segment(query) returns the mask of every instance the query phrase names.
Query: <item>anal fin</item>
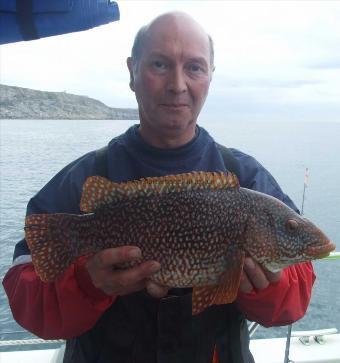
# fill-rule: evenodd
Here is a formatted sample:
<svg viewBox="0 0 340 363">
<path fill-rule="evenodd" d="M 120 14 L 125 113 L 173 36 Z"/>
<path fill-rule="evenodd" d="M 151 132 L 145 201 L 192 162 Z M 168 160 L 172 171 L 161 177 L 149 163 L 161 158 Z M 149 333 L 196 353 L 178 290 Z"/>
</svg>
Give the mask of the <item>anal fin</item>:
<svg viewBox="0 0 340 363">
<path fill-rule="evenodd" d="M 219 284 L 214 286 L 200 287 L 194 287 L 192 293 L 192 315 L 196 315 L 200 313 L 211 305 L 218 305 L 232 303 L 236 299 L 238 292 L 244 260 L 244 253 L 240 251 L 230 258 L 226 271 L 221 275 Z"/>
</svg>

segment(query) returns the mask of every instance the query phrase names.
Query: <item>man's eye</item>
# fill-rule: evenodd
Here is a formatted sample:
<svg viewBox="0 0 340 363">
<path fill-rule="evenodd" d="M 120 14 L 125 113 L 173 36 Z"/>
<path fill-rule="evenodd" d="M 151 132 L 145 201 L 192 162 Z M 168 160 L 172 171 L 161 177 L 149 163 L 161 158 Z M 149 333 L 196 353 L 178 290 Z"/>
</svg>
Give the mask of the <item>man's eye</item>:
<svg viewBox="0 0 340 363">
<path fill-rule="evenodd" d="M 193 63 L 188 66 L 189 71 L 194 73 L 203 72 L 203 74 L 205 70 L 204 69 L 200 64 Z"/>
<path fill-rule="evenodd" d="M 160 61 L 156 61 L 158 60 L 154 61 L 153 60 L 152 65 L 153 67 L 158 70 L 162 70 L 166 69 L 166 64 L 164 62 Z"/>
</svg>

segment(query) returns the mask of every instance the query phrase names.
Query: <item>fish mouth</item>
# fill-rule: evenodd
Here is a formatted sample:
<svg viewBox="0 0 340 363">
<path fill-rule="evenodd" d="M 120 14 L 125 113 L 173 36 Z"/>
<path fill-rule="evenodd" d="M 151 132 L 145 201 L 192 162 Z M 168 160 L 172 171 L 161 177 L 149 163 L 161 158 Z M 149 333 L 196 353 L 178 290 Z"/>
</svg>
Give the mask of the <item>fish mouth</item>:
<svg viewBox="0 0 340 363">
<path fill-rule="evenodd" d="M 329 256 L 330 252 L 334 251 L 336 247 L 337 246 L 333 243 L 331 242 L 327 243 L 327 244 L 316 247 L 310 247 L 305 250 L 306 254 L 314 259 L 321 259 L 325 257 Z"/>
</svg>

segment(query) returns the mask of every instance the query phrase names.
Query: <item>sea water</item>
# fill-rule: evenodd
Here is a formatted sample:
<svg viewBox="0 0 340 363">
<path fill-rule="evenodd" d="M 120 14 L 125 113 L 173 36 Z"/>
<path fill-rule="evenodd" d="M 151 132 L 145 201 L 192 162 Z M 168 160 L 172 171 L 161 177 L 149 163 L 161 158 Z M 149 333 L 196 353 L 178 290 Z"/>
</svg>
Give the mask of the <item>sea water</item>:
<svg viewBox="0 0 340 363">
<path fill-rule="evenodd" d="M 218 142 L 230 147 L 234 147 L 254 156 L 272 173 L 283 189 L 301 209 L 305 171 L 308 167 L 308 183 L 305 194 L 304 215 L 321 227 L 340 249 L 340 122 L 302 122 L 298 123 L 286 122 L 232 122 L 224 120 L 204 120 L 199 123 L 207 129 Z M 126 129 L 136 121 L 84 120 L 0 120 L 1 141 L 0 146 L 1 159 L 0 164 L 0 277 L 2 278 L 11 265 L 14 246 L 24 235 L 23 228 L 26 205 L 30 198 L 40 189 L 65 165 L 87 152 L 103 146 Z M 340 331 L 340 261 L 330 261 L 322 260 L 314 263 L 317 277 L 311 302 L 305 317 L 293 325 L 293 330 L 304 330 L 337 327 Z M 0 290 L 0 339 L 26 338 L 32 336 L 14 322 L 2 286 Z M 284 336 L 287 328 L 260 328 L 254 337 Z"/>
</svg>

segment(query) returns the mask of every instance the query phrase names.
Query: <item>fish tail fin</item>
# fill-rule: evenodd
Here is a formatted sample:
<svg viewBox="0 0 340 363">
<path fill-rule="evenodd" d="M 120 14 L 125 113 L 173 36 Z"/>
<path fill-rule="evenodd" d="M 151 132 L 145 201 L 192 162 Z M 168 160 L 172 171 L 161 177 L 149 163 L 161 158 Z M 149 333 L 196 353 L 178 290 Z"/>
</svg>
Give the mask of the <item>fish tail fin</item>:
<svg viewBox="0 0 340 363">
<path fill-rule="evenodd" d="M 77 255 L 78 246 L 73 245 L 70 240 L 70 233 L 72 225 L 69 221 L 78 216 L 63 214 L 36 214 L 25 217 L 25 237 L 32 256 L 32 261 L 36 271 L 41 280 L 45 282 L 51 282 L 66 270 L 69 265 L 76 259 Z"/>
</svg>

